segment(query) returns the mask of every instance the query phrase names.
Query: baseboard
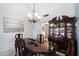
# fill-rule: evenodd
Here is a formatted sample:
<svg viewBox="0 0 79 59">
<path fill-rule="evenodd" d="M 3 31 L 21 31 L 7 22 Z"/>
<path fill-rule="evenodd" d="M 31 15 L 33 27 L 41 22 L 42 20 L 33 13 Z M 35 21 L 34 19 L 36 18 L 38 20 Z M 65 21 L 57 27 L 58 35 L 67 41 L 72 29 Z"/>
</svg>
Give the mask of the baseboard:
<svg viewBox="0 0 79 59">
<path fill-rule="evenodd" d="M 10 49 L 6 51 L 0 52 L 0 56 L 14 56 L 15 54 L 15 49 L 13 48 L 11 49 Z"/>
</svg>

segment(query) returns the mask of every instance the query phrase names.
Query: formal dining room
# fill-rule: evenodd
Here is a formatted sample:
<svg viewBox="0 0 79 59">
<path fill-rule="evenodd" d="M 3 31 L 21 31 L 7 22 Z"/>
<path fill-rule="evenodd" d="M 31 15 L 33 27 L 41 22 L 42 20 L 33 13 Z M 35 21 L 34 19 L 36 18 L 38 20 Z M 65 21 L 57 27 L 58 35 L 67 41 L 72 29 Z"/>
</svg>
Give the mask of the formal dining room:
<svg viewBox="0 0 79 59">
<path fill-rule="evenodd" d="M 0 3 L 0 56 L 79 56 L 79 3 Z"/>
</svg>

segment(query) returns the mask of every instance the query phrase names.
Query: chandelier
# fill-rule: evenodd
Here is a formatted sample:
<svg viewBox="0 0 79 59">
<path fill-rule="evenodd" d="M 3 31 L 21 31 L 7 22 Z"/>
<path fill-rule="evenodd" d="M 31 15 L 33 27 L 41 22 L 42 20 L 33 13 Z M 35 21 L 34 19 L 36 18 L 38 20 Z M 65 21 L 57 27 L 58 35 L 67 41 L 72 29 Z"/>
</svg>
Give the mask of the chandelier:
<svg viewBox="0 0 79 59">
<path fill-rule="evenodd" d="M 33 3 L 33 14 L 29 13 L 28 16 L 28 21 L 34 23 L 38 22 L 40 19 L 40 15 L 39 17 L 38 13 L 36 13 L 35 7 L 35 3 Z"/>
</svg>

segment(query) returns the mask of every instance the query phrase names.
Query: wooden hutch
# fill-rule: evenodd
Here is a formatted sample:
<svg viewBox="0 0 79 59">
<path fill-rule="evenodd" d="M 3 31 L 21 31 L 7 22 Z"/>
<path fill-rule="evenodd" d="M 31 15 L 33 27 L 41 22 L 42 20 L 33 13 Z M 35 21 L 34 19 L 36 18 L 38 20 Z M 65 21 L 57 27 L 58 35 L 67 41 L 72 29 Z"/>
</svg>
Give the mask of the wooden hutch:
<svg viewBox="0 0 79 59">
<path fill-rule="evenodd" d="M 59 15 L 59 16 L 52 19 L 51 21 L 49 21 L 49 34 L 48 33 L 49 47 L 50 48 L 49 51 L 54 51 L 55 52 L 55 51 L 60 51 L 65 53 L 67 53 L 67 50 L 68 50 L 68 45 L 70 40 L 73 40 L 74 41 L 74 44 L 72 44 L 73 48 L 72 47 L 73 51 L 70 51 L 74 53 L 72 55 L 77 55 L 76 26 L 75 25 L 76 25 L 76 21 L 77 21 L 76 17 L 69 17 L 69 16 L 65 16 L 64 14 L 63 16 L 60 17 Z M 53 50 L 52 50 L 52 46 L 53 46 Z M 70 49 L 69 51 L 71 50 L 71 48 L 69 48 Z M 74 51 L 74 52 L 73 51 Z"/>
</svg>

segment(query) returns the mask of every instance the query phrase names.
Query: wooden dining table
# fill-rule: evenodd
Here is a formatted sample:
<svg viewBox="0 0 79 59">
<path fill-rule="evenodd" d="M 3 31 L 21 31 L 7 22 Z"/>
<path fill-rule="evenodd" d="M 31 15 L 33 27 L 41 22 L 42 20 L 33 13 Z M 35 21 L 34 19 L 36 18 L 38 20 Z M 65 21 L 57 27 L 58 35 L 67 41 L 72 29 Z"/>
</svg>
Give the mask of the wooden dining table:
<svg viewBox="0 0 79 59">
<path fill-rule="evenodd" d="M 47 39 L 44 40 L 44 44 L 43 42 L 42 44 L 38 42 L 38 41 L 33 39 L 32 37 L 32 39 L 28 38 L 24 38 L 25 43 L 25 47 L 29 49 L 27 50 L 33 51 L 31 52 L 44 54 L 46 55 L 48 53 L 49 49 L 49 43 Z"/>
</svg>

